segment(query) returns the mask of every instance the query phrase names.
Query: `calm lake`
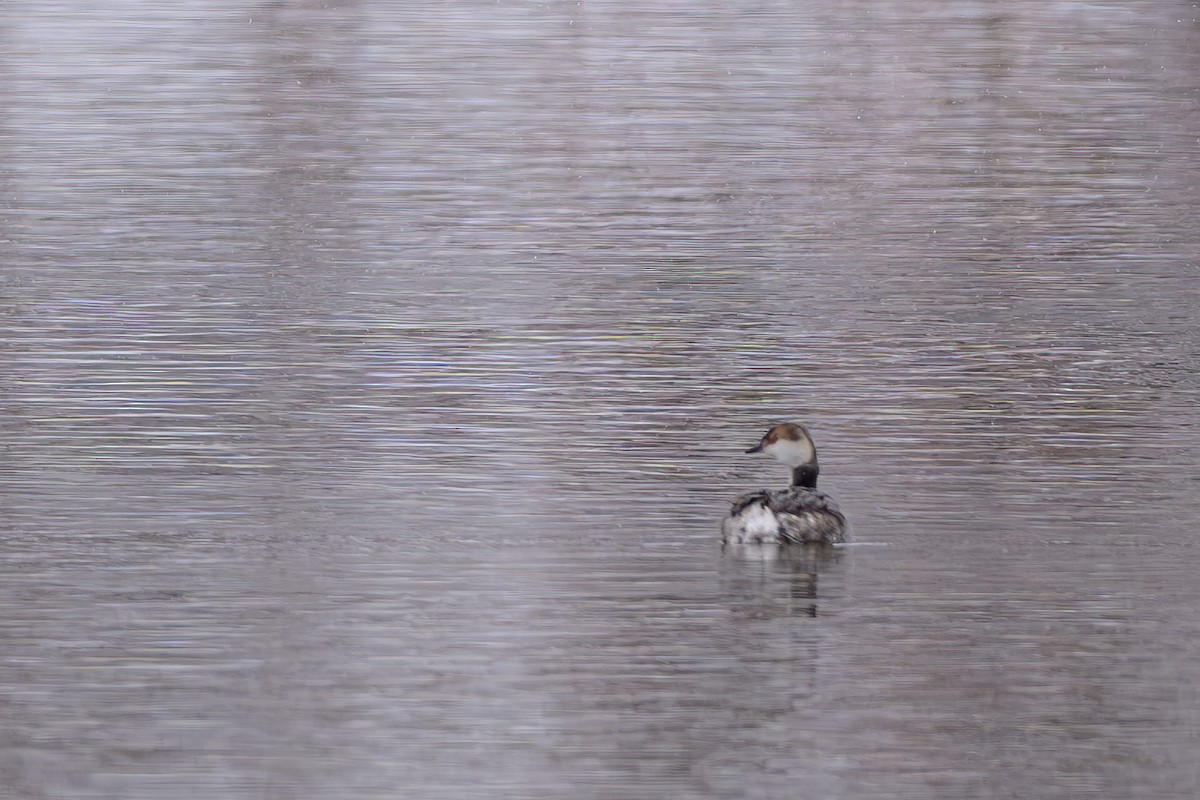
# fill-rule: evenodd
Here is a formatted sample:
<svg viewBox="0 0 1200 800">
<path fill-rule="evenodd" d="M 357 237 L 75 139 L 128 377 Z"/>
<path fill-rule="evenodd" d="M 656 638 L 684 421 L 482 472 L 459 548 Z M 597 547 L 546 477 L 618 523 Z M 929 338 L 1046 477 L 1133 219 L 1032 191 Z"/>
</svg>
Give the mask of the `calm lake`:
<svg viewBox="0 0 1200 800">
<path fill-rule="evenodd" d="M 613 0 L 484 2 L 9 0 L 0 14 L 0 792 L 16 800 L 384 800 L 822 798 L 845 800 L 1192 800 L 1200 787 L 1200 12 L 1185 1 Z M 787 482 L 784 467 L 743 451 L 780 420 L 804 421 L 821 449 L 822 483 L 850 518 L 852 544 L 827 557 L 758 548 L 720 551 L 719 522 L 735 494 Z"/>
</svg>

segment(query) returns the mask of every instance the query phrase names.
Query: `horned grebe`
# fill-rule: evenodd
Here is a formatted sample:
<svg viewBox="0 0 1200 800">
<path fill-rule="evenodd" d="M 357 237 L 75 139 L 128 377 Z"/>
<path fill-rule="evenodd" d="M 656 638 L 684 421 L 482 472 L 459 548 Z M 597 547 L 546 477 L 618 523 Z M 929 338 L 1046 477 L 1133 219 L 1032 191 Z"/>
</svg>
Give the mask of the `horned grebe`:
<svg viewBox="0 0 1200 800">
<path fill-rule="evenodd" d="M 792 469 L 792 482 L 790 488 L 777 490 L 765 489 L 741 495 L 734 500 L 729 514 L 722 523 L 722 542 L 727 544 L 771 542 L 780 543 L 840 543 L 845 540 L 846 522 L 835 501 L 828 495 L 815 488 L 819 471 L 815 445 L 804 426 L 793 423 L 783 423 L 772 426 L 757 445 L 745 451 L 749 453 L 763 452 L 774 457 Z"/>
</svg>

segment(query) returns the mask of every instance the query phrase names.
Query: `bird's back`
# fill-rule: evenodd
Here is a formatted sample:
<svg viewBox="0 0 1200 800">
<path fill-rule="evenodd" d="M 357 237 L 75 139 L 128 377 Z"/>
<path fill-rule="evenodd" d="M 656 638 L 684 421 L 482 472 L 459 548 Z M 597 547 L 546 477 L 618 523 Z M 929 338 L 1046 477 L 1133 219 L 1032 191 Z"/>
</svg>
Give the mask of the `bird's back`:
<svg viewBox="0 0 1200 800">
<path fill-rule="evenodd" d="M 733 501 L 730 513 L 723 522 L 723 539 L 728 543 L 771 542 L 791 543 L 814 542 L 833 544 L 845 541 L 846 520 L 832 497 L 814 488 L 793 486 L 782 490 L 762 490 L 741 495 Z"/>
</svg>

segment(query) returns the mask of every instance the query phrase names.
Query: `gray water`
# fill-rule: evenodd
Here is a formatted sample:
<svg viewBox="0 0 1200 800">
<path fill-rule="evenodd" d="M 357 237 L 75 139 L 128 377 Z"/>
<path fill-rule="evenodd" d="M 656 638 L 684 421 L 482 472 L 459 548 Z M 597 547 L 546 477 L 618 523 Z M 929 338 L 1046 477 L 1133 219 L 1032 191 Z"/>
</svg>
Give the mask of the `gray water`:
<svg viewBox="0 0 1200 800">
<path fill-rule="evenodd" d="M 1195 798 L 1200 780 L 1200 480 L 1196 407 L 1200 358 L 1200 27 L 1195 3 L 1166 0 L 955 2 L 703 0 L 467 3 L 11 0 L 0 13 L 0 792 L 4 798 L 597 798 Z M 822 449 L 822 485 L 842 502 L 856 543 L 833 556 L 719 549 L 718 522 L 735 493 L 787 479 L 781 467 L 742 453 L 773 420 L 804 420 Z"/>
</svg>

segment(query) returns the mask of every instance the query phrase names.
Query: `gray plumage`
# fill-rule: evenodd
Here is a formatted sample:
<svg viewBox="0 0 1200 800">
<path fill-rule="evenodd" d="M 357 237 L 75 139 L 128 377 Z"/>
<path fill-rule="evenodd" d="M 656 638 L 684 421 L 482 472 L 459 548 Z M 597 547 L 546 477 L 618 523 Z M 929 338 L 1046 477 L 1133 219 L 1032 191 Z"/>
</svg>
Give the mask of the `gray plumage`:
<svg viewBox="0 0 1200 800">
<path fill-rule="evenodd" d="M 730 512 L 723 524 L 723 542 L 728 543 L 759 543 L 763 542 L 835 544 L 845 542 L 846 520 L 835 501 L 827 494 L 814 488 L 793 486 L 786 489 L 753 491 L 742 495 L 733 500 Z"/>
</svg>

